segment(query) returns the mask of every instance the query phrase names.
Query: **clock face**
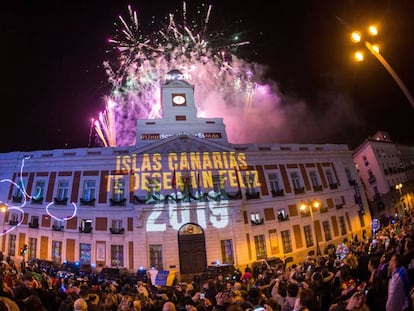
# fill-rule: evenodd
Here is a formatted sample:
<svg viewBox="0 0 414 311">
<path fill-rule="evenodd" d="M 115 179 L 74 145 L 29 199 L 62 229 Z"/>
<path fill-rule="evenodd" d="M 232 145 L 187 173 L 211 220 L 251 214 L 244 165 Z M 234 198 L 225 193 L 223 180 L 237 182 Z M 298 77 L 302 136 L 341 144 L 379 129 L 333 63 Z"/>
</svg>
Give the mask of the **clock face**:
<svg viewBox="0 0 414 311">
<path fill-rule="evenodd" d="M 173 95 L 173 103 L 177 105 L 181 105 L 185 104 L 186 100 L 184 95 Z"/>
</svg>

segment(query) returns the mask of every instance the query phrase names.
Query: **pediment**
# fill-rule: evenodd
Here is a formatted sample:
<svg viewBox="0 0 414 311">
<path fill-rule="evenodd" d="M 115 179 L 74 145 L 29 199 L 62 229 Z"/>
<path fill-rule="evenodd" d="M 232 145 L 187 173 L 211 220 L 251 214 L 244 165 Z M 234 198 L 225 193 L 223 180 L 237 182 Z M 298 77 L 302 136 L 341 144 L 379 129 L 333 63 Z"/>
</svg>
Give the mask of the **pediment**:
<svg viewBox="0 0 414 311">
<path fill-rule="evenodd" d="M 156 153 L 165 154 L 173 152 L 175 153 L 188 152 L 202 152 L 225 151 L 229 151 L 227 152 L 236 151 L 232 147 L 194 136 L 190 134 L 179 134 L 163 139 L 152 144 L 135 150 L 133 152 L 138 154 L 143 153 Z"/>
</svg>

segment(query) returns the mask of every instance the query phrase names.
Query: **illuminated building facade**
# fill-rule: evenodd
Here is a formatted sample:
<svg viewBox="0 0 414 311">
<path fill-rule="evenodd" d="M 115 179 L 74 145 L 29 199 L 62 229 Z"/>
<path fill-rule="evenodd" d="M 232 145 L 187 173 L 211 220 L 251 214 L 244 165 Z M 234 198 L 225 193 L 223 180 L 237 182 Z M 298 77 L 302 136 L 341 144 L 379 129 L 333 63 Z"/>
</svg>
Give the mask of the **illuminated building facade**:
<svg viewBox="0 0 414 311">
<path fill-rule="evenodd" d="M 368 138 L 359 146 L 355 150 L 353 155 L 356 166 L 368 199 L 373 217 L 385 218 L 390 216 L 395 217 L 402 217 L 406 211 L 412 209 L 413 205 L 412 199 L 414 187 L 413 188 L 414 172 L 414 146 L 402 145 L 394 143 L 388 133 L 383 131 L 378 131 L 373 136 Z"/>
<path fill-rule="evenodd" d="M 260 259 L 277 256 L 283 260 L 290 256 L 297 262 L 319 247 L 322 251 L 330 244 L 338 244 L 357 235 L 370 234 L 370 216 L 365 197 L 362 193 L 351 152 L 346 145 L 322 144 L 228 144 L 223 120 L 219 118 L 198 118 L 194 98 L 194 87 L 184 80 L 179 71 L 172 71 L 161 88 L 161 100 L 165 117 L 161 119 L 137 121 L 137 142 L 135 146 L 110 148 L 89 148 L 7 153 L 0 155 L 0 198 L 8 208 L 1 223 L 5 233 L 1 239 L 1 249 L 5 254 L 19 258 L 18 249 L 28 244 L 28 256 L 57 261 L 78 261 L 95 265 L 120 266 L 136 271 L 139 267 L 175 270 L 182 276 L 188 276 L 201 271 L 210 263 L 232 263 L 240 267 Z M 315 201 L 320 203 L 318 208 L 310 207 Z"/>
</svg>

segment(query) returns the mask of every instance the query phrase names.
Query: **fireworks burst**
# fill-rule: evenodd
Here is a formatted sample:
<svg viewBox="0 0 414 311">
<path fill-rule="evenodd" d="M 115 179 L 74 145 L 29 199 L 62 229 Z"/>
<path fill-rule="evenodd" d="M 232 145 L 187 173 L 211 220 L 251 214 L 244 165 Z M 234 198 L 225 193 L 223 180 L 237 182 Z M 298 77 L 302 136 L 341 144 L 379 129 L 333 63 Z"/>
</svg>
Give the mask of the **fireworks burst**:
<svg viewBox="0 0 414 311">
<path fill-rule="evenodd" d="M 190 83 L 196 86 L 195 97 L 199 116 L 225 117 L 220 113 L 224 108 L 210 103 L 213 101 L 229 107 L 236 107 L 247 114 L 255 104 L 253 100 L 255 91 L 259 85 L 256 81 L 263 79 L 254 72 L 263 72 L 263 68 L 257 64 L 252 64 L 238 58 L 235 54 L 239 47 L 249 44 L 249 41 L 240 41 L 240 33 L 228 35 L 224 31 L 208 32 L 212 10 L 212 6 L 203 6 L 196 10 L 195 18 L 190 18 L 185 1 L 180 14 L 170 13 L 165 24 L 155 31 L 144 34 L 140 27 L 137 12 L 128 6 L 128 19 L 119 16 L 119 23 L 115 23 L 116 35 L 109 40 L 117 57 L 116 61 L 105 61 L 104 66 L 109 81 L 113 87 L 110 97 L 111 104 L 107 106 L 106 110 L 95 123 L 96 132 L 105 146 L 133 145 L 135 140 L 136 119 L 150 119 L 162 117 L 160 101 L 160 84 L 166 73 L 173 69 L 178 69 L 190 78 Z"/>
</svg>

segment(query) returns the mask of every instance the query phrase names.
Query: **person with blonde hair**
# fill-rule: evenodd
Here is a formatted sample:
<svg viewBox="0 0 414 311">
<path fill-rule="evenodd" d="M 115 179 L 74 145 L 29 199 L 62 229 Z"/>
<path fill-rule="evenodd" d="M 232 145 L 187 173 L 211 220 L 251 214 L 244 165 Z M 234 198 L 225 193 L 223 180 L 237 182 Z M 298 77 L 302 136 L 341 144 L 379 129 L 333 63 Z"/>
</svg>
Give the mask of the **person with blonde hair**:
<svg viewBox="0 0 414 311">
<path fill-rule="evenodd" d="M 88 306 L 86 301 L 82 298 L 79 298 L 75 300 L 74 305 L 74 311 L 86 311 L 88 310 Z"/>
</svg>

